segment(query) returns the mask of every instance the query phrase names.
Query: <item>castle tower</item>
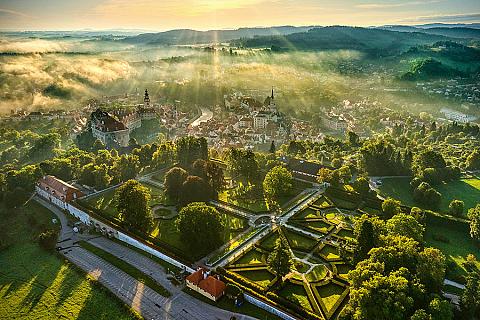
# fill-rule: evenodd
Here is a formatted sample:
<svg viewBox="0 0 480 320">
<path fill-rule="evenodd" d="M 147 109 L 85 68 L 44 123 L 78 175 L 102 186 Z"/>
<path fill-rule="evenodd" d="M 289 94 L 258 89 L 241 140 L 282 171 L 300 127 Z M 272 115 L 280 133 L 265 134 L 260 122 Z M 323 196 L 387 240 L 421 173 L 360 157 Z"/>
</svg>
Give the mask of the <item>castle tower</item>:
<svg viewBox="0 0 480 320">
<path fill-rule="evenodd" d="M 272 88 L 270 100 L 269 106 L 272 111 L 276 110 L 276 104 L 274 98 L 274 90 L 272 85 Z"/>
<path fill-rule="evenodd" d="M 145 108 L 149 108 L 150 106 L 150 100 L 149 96 L 148 91 L 149 90 L 145 89 L 144 102 L 144 106 Z"/>
</svg>

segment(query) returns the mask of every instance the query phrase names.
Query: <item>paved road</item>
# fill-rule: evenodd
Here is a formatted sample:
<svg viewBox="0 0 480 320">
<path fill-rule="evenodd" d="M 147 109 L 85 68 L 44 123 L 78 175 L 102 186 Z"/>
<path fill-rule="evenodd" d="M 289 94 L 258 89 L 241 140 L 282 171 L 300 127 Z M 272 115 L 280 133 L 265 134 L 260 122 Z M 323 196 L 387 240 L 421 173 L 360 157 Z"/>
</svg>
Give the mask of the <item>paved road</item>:
<svg viewBox="0 0 480 320">
<path fill-rule="evenodd" d="M 67 218 L 60 210 L 42 199 L 34 198 L 56 214 L 62 225 L 58 243 L 59 251 L 70 261 L 78 266 L 101 283 L 123 301 L 134 308 L 146 319 L 157 319 L 165 320 L 169 319 L 198 320 L 208 319 L 217 320 L 228 320 L 233 315 L 242 320 L 254 320 L 255 318 L 226 311 L 202 302 L 181 291 L 167 280 L 163 267 L 146 257 L 126 247 L 102 237 L 85 236 L 76 234 L 67 224 Z M 96 246 L 105 250 L 131 264 L 157 281 L 171 292 L 172 296 L 168 298 L 164 297 L 104 260 L 75 244 L 78 240 L 85 240 Z"/>
</svg>

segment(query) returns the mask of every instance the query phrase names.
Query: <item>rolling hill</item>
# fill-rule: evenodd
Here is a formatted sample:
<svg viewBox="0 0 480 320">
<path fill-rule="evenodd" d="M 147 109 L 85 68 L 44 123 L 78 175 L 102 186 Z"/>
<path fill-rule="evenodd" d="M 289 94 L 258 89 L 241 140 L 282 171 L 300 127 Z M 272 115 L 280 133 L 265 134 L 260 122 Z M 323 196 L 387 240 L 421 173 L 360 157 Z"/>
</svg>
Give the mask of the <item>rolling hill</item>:
<svg viewBox="0 0 480 320">
<path fill-rule="evenodd" d="M 188 29 L 181 29 L 155 33 L 146 33 L 131 37 L 128 37 L 122 40 L 124 42 L 134 44 L 165 45 L 207 44 L 212 43 L 226 42 L 234 39 L 245 38 L 249 38 L 261 36 L 286 35 L 299 32 L 304 32 L 315 27 L 309 26 L 302 27 L 284 26 L 278 27 L 256 28 L 242 28 L 231 30 L 219 30 L 199 31 Z"/>
<path fill-rule="evenodd" d="M 362 51 L 375 56 L 387 56 L 401 53 L 413 46 L 432 44 L 436 42 L 449 40 L 450 38 L 439 35 L 435 35 L 418 32 L 400 32 L 369 28 L 334 26 L 332 27 L 314 28 L 305 32 L 297 33 L 281 36 L 265 36 L 246 39 L 240 39 L 231 43 L 235 45 L 246 47 L 267 47 L 273 50 L 332 50 L 345 49 Z"/>
</svg>

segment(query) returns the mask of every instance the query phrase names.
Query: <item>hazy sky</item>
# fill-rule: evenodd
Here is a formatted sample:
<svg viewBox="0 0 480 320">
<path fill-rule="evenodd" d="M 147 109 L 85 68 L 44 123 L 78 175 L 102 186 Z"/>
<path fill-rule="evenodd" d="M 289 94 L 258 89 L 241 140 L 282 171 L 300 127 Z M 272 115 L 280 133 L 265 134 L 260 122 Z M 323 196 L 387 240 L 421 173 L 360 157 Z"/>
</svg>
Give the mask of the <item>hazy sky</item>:
<svg viewBox="0 0 480 320">
<path fill-rule="evenodd" d="M 244 26 L 301 25 L 355 25 L 364 26 L 386 24 L 406 24 L 438 22 L 480 22 L 480 0 L 408 0 L 404 1 L 386 0 L 336 0 L 332 1 L 314 0 L 103 0 L 0 0 L 0 29 L 41 30 L 59 30 L 91 28 L 96 29 L 123 28 L 137 28 L 155 30 L 164 30 L 178 28 L 206 29 L 223 28 L 234 28 Z"/>
</svg>

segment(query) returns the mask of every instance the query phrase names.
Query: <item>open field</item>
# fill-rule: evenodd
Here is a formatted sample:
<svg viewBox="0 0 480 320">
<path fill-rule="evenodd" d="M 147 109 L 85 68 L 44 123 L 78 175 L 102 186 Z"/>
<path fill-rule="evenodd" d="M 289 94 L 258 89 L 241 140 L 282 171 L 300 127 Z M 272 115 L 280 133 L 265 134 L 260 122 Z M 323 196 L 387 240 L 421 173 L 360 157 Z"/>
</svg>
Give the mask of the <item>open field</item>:
<svg viewBox="0 0 480 320">
<path fill-rule="evenodd" d="M 447 277 L 457 281 L 464 282 L 463 277 L 462 276 L 466 275 L 466 271 L 463 265 L 465 258 L 468 254 L 474 254 L 479 261 L 480 261 L 480 248 L 476 247 L 469 234 L 469 228 L 467 223 L 462 225 L 452 224 L 449 220 L 443 219 L 445 221 L 435 219 L 434 221 L 428 221 L 425 234 L 425 239 L 427 246 L 435 247 L 441 250 L 446 255 L 448 264 L 452 266 L 450 272 L 447 272 Z M 476 262 L 479 269 L 480 267 L 480 262 Z"/>
<path fill-rule="evenodd" d="M 0 208 L 0 217 L 2 221 L 2 226 L 9 226 L 6 230 L 0 230 L 3 238 L 7 238 L 9 247 L 0 251 L 0 319 L 84 319 L 88 320 L 111 319 L 137 319 L 130 309 L 108 291 L 71 265 L 55 254 L 44 251 L 33 241 L 44 227 L 53 227 L 51 221 L 52 213 L 32 200 L 26 207 L 5 211 Z"/>
<path fill-rule="evenodd" d="M 442 212 L 448 212 L 448 205 L 452 200 L 456 199 L 464 201 L 465 205 L 465 213 L 470 208 L 474 207 L 478 203 L 480 203 L 480 179 L 461 179 L 463 180 L 453 181 L 445 184 L 434 186 L 436 190 L 442 194 L 442 200 L 439 209 Z M 409 184 L 411 178 L 387 178 L 383 180 L 383 184 L 380 188 L 381 195 L 388 196 L 401 200 L 403 204 L 410 206 L 419 206 L 413 200 L 411 188 Z"/>
</svg>

